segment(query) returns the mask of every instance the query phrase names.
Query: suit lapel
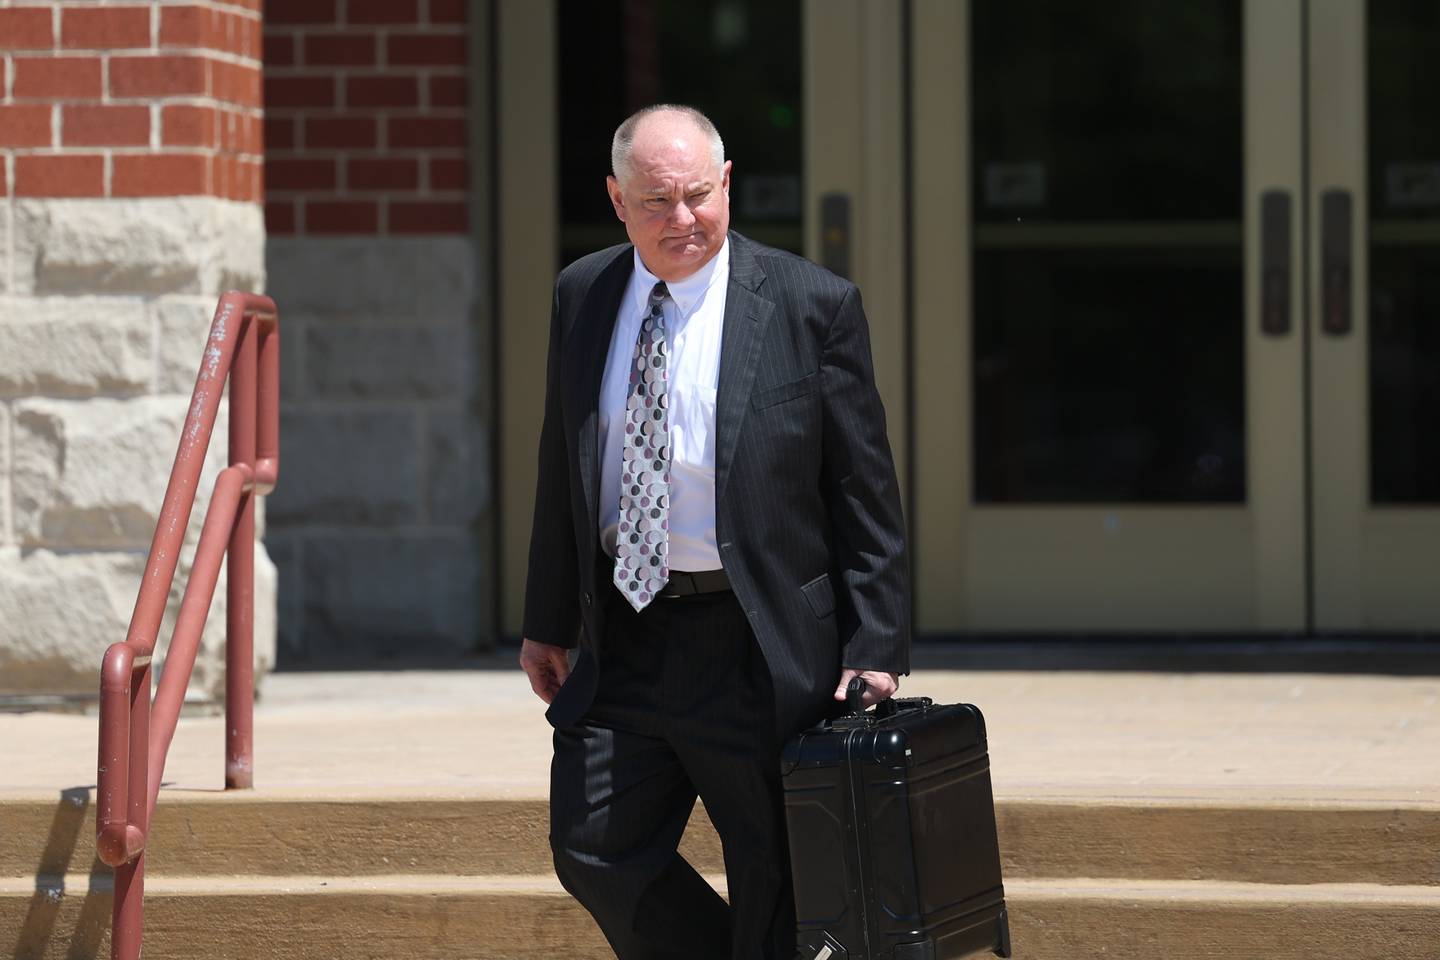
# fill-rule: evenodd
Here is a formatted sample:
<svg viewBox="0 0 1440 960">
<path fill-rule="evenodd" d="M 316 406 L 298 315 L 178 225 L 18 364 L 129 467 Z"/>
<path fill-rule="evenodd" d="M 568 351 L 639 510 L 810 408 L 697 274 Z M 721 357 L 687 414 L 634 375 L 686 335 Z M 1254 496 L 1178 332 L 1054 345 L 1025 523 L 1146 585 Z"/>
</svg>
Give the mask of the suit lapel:
<svg viewBox="0 0 1440 960">
<path fill-rule="evenodd" d="M 716 499 L 717 509 L 723 495 L 754 380 L 763 335 L 775 305 L 760 295 L 759 291 L 766 277 L 753 256 L 750 242 L 740 235 L 732 232 L 729 236 L 731 244 L 730 271 L 723 321 L 721 353 L 717 389 L 716 424 Z"/>
<path fill-rule="evenodd" d="M 566 394 L 573 419 L 578 422 L 577 443 L 580 476 L 585 479 L 584 488 L 588 518 L 588 531 L 598 532 L 598 501 L 600 485 L 600 470 L 597 451 L 598 401 L 610 344 L 620 304 L 633 269 L 633 248 L 626 246 L 610 265 L 606 267 L 587 292 L 585 303 L 579 309 L 576 322 L 577 330 L 567 349 L 567 382 L 571 385 Z"/>
</svg>

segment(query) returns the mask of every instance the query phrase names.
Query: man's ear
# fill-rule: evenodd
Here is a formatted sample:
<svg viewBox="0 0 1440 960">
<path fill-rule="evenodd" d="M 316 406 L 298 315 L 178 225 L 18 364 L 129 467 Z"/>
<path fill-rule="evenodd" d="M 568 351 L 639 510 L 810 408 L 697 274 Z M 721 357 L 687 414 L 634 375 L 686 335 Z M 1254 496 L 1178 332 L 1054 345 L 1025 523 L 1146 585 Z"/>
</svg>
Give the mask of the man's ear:
<svg viewBox="0 0 1440 960">
<path fill-rule="evenodd" d="M 724 193 L 728 198 L 730 189 L 731 179 L 732 161 L 726 160 L 722 168 L 722 178 L 721 185 Z"/>
<path fill-rule="evenodd" d="M 609 175 L 606 182 L 608 194 L 617 217 L 623 223 L 626 219 L 626 215 L 623 200 L 623 194 L 617 179 L 613 175 Z"/>
</svg>

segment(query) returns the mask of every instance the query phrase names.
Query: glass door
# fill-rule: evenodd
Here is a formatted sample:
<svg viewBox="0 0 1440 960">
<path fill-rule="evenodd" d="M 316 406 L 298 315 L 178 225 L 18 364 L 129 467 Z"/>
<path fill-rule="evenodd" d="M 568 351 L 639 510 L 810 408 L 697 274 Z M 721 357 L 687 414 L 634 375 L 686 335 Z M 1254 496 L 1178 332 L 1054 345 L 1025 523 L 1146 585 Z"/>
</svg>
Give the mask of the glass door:
<svg viewBox="0 0 1440 960">
<path fill-rule="evenodd" d="M 1440 81 L 1440 7 L 1412 0 L 1210 0 L 1164 5 L 1122 0 L 1095 8 L 1049 0 L 916 0 L 912 25 L 915 194 L 917 616 L 920 631 L 1432 631 L 1440 628 L 1440 446 L 1440 122 L 1427 100 Z"/>
<path fill-rule="evenodd" d="M 921 0 L 914 7 L 916 401 L 917 620 L 920 631 L 1213 631 L 1302 629 L 1306 620 L 1302 286 L 1293 249 L 1300 225 L 1301 8 L 1299 0 L 1196 0 L 1181 5 L 1115 0 L 1104 9 L 1050 0 L 959 3 Z"/>
<path fill-rule="evenodd" d="M 1310 0 L 1310 199 L 1313 329 L 1311 353 L 1315 628 L 1320 631 L 1436 631 L 1440 627 L 1440 393 L 1440 118 L 1431 101 L 1440 84 L 1440 6 L 1423 0 Z"/>
</svg>

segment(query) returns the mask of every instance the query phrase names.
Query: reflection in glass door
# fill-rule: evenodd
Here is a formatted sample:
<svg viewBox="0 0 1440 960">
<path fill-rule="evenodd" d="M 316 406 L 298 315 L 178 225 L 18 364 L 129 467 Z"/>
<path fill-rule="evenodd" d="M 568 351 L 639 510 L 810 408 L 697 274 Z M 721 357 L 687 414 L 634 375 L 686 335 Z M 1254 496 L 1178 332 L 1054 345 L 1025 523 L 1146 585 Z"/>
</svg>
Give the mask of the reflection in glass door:
<svg viewBox="0 0 1440 960">
<path fill-rule="evenodd" d="M 1440 4 L 1395 0 L 1369 0 L 1367 30 L 1367 190 L 1369 197 L 1369 360 L 1371 504 L 1440 506 L 1440 123 L 1437 119 L 1433 93 L 1440 89 Z"/>
<path fill-rule="evenodd" d="M 1134 503 L 1242 503 L 1245 499 L 1242 15 L 1240 0 L 1160 6 L 1141 0 L 1110 2 L 1101 15 L 1093 6 L 1039 0 L 975 4 L 971 21 L 973 269 L 974 501 L 981 504 Z"/>
<path fill-rule="evenodd" d="M 1369 455 L 1372 505 L 1440 505 L 1440 125 L 1433 93 L 1440 90 L 1440 4 L 1398 0 L 1369 0 L 1367 32 L 1367 111 L 1369 228 Z"/>
<path fill-rule="evenodd" d="M 731 199 L 733 228 L 755 240 L 799 253 L 803 248 L 802 106 L 801 1 L 705 0 L 681 4 L 652 0 L 588 0 L 557 5 L 559 97 L 558 138 L 560 207 L 560 265 L 627 238 L 605 194 L 603 181 L 614 127 L 631 111 L 659 101 L 693 105 L 707 114 L 724 136 L 727 155 L 736 161 Z"/>
</svg>

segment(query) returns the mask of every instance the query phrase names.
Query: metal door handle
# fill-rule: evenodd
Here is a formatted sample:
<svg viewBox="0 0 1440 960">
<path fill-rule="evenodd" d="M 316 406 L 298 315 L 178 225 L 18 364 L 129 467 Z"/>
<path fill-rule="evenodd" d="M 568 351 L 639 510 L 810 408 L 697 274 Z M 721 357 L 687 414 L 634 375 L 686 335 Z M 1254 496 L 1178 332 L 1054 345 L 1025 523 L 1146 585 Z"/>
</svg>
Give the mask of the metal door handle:
<svg viewBox="0 0 1440 960">
<path fill-rule="evenodd" d="M 1352 276 L 1352 228 L 1353 224 L 1352 199 L 1349 190 L 1331 189 L 1321 195 L 1321 296 L 1322 310 L 1321 325 L 1324 332 L 1333 336 L 1343 336 L 1349 334 L 1352 328 L 1351 304 Z"/>
<path fill-rule="evenodd" d="M 1265 335 L 1282 336 L 1290 332 L 1291 320 L 1291 199 L 1288 191 L 1270 190 L 1263 193 L 1261 199 L 1261 268 L 1260 307 L 1261 329 Z"/>
</svg>

